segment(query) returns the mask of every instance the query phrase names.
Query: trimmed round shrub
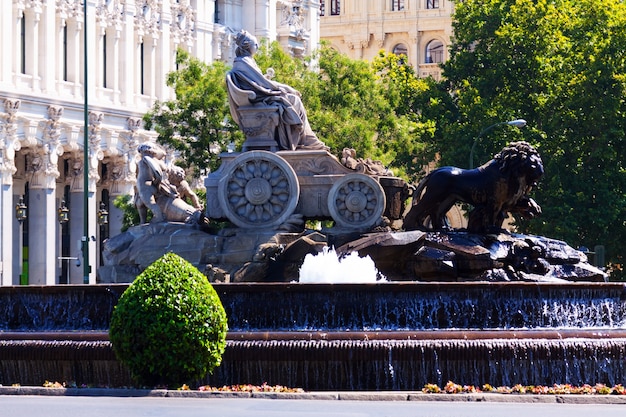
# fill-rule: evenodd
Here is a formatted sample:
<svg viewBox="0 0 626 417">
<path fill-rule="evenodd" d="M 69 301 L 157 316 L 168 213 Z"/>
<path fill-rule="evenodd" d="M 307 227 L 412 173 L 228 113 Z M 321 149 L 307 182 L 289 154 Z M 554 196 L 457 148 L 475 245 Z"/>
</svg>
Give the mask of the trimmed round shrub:
<svg viewBox="0 0 626 417">
<path fill-rule="evenodd" d="M 204 377 L 219 365 L 226 345 L 227 317 L 219 297 L 205 276 L 192 265 L 176 254 L 168 253 L 156 261 L 142 272 L 121 296 L 112 314 L 109 336 L 117 358 L 126 366 L 137 383 L 146 386 L 159 386 L 178 387 L 184 384 L 191 384 Z"/>
</svg>

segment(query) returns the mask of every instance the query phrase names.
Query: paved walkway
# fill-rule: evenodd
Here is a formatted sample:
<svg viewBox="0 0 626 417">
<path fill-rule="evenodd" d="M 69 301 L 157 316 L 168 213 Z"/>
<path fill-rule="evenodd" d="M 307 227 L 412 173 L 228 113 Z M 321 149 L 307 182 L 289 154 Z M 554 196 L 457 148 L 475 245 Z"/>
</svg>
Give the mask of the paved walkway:
<svg viewBox="0 0 626 417">
<path fill-rule="evenodd" d="M 435 394 L 426 394 L 421 392 L 357 391 L 352 392 L 340 391 L 293 393 L 263 392 L 215 392 L 191 390 L 167 390 L 163 389 L 147 390 L 135 389 L 81 388 L 12 387 L 0 386 L 0 396 L 17 395 L 44 396 L 128 397 L 183 398 L 234 398 L 241 399 L 250 398 L 263 399 L 345 401 L 430 401 L 467 402 L 520 403 L 585 404 L 621 404 L 626 405 L 626 395 L 598 395 L 562 394 L 552 395 L 481 393 L 447 394 L 443 393 Z"/>
</svg>

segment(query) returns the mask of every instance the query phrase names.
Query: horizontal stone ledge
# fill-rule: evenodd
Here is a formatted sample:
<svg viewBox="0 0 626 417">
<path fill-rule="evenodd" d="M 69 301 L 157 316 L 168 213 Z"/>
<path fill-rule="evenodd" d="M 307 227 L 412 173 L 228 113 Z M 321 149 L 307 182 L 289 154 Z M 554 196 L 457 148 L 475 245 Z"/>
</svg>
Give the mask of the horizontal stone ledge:
<svg viewBox="0 0 626 417">
<path fill-rule="evenodd" d="M 344 340 L 357 341 L 380 340 L 481 340 L 514 339 L 555 339 L 559 340 L 576 338 L 583 339 L 626 339 L 626 329 L 526 329 L 452 330 L 434 330 L 412 331 L 399 330 L 363 331 L 252 331 L 235 331 L 227 333 L 227 341 L 287 341 L 291 340 L 310 341 L 337 341 Z M 68 332 L 58 331 L 48 332 L 0 332 L 0 340 L 17 340 L 68 341 L 109 341 L 109 333 L 104 331 L 72 331 Z"/>
</svg>

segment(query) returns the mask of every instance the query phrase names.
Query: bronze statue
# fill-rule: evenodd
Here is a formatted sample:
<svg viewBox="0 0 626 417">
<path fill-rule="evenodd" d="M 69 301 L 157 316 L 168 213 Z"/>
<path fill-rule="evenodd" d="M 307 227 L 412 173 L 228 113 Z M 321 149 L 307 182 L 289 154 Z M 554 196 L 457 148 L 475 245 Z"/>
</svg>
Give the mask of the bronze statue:
<svg viewBox="0 0 626 417">
<path fill-rule="evenodd" d="M 507 146 L 490 161 L 475 169 L 466 170 L 454 167 L 442 167 L 431 172 L 420 181 L 414 193 L 412 207 L 405 217 L 403 226 L 405 230 L 439 230 L 446 229 L 445 215 L 456 202 L 470 203 L 473 207 L 469 214 L 468 231 L 474 233 L 488 233 L 501 231 L 501 226 L 508 213 L 517 213 L 527 218 L 535 217 L 541 213 L 541 207 L 528 195 L 544 173 L 542 161 L 537 151 L 527 142 L 514 142 Z"/>
<path fill-rule="evenodd" d="M 229 88 L 229 96 L 233 118 L 239 123 L 237 113 L 238 103 L 247 103 L 255 105 L 277 106 L 279 114 L 279 120 L 276 137 L 280 149 L 293 150 L 299 149 L 308 150 L 324 150 L 329 149 L 317 137 L 309 125 L 305 108 L 300 98 L 301 94 L 290 86 L 272 80 L 262 73 L 253 58 L 258 48 L 258 43 L 256 38 L 243 29 L 237 35 L 235 39 L 237 46 L 233 67 L 227 75 L 227 83 L 232 83 L 233 88 Z"/>
</svg>

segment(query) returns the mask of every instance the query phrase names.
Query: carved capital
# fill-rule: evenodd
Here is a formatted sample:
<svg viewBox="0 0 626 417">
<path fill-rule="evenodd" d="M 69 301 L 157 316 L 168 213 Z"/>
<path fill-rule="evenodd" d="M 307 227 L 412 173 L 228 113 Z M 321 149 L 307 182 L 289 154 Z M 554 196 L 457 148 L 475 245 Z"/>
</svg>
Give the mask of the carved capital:
<svg viewBox="0 0 626 417">
<path fill-rule="evenodd" d="M 176 43 L 190 43 L 193 39 L 193 34 L 195 30 L 196 18 L 194 10 L 187 1 L 180 1 L 182 2 L 172 4 L 171 9 L 171 13 L 173 18 L 171 24 L 171 32 Z"/>
<path fill-rule="evenodd" d="M 124 5 L 120 0 L 100 0 L 100 4 L 96 8 L 96 19 L 101 26 L 106 27 L 112 27 L 121 28 L 125 12 Z"/>
<path fill-rule="evenodd" d="M 123 195 L 131 193 L 136 181 L 134 172 L 131 173 L 129 169 L 129 165 L 126 157 L 112 159 L 108 164 L 108 171 L 107 178 L 104 179 L 104 185 L 108 186 L 111 195 L 114 196 Z"/>
<path fill-rule="evenodd" d="M 155 39 L 159 38 L 161 19 L 161 3 L 157 0 L 142 0 L 137 2 L 137 13 L 135 16 L 135 26 L 139 36 L 143 38 L 146 35 Z"/>
<path fill-rule="evenodd" d="M 26 153 L 26 174 L 29 181 L 29 186 L 34 189 L 55 189 L 56 185 L 56 180 L 60 175 L 57 165 L 58 161 L 58 153 L 56 149 L 51 149 L 49 145 L 46 145 L 33 148 Z"/>
</svg>

